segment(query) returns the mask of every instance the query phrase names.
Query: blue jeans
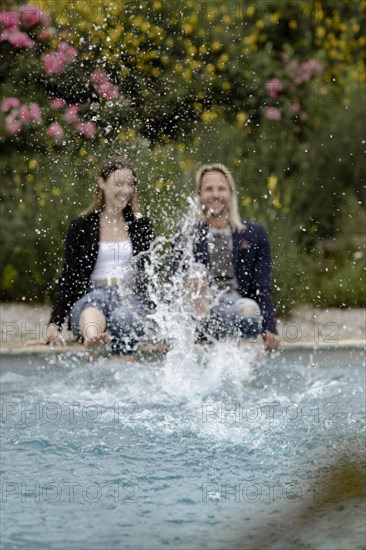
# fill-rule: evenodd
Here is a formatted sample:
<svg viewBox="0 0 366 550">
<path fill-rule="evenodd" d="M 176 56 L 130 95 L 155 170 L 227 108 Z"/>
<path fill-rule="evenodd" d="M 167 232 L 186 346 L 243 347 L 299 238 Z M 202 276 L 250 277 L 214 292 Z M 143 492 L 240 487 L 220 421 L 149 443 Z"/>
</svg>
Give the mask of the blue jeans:
<svg viewBox="0 0 366 550">
<path fill-rule="evenodd" d="M 139 338 L 144 334 L 144 322 L 149 311 L 141 296 L 135 293 L 127 296 L 121 297 L 117 285 L 112 286 L 102 286 L 91 289 L 73 305 L 70 314 L 71 329 L 75 337 L 82 339 L 79 323 L 81 314 L 83 310 L 89 307 L 95 307 L 103 313 L 106 319 L 106 331 L 112 336 L 111 345 L 112 354 L 117 355 L 128 355 L 132 354 L 136 351 Z"/>
<path fill-rule="evenodd" d="M 199 330 L 202 335 L 216 339 L 221 339 L 227 336 L 238 337 L 245 339 L 256 339 L 262 332 L 262 317 L 259 305 L 254 300 L 247 298 L 243 298 L 237 291 L 231 291 L 220 294 L 210 311 L 209 317 L 201 323 Z"/>
</svg>

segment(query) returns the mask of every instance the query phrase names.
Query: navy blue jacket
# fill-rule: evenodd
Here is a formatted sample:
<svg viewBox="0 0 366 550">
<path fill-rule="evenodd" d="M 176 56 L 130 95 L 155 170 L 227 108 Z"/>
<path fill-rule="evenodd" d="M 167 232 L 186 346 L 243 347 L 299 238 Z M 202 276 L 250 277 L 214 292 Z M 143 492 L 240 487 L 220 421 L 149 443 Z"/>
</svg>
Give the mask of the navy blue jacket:
<svg viewBox="0 0 366 550">
<path fill-rule="evenodd" d="M 81 216 L 73 220 L 70 225 L 65 244 L 65 255 L 63 269 L 57 285 L 50 321 L 61 327 L 66 317 L 75 302 L 87 292 L 91 285 L 90 277 L 94 268 L 97 259 L 99 247 L 100 221 L 98 212 L 85 216 Z M 133 256 L 148 251 L 154 237 L 152 227 L 148 218 L 142 217 L 136 218 L 131 214 L 129 219 L 125 216 L 128 227 L 128 231 L 132 244 Z M 145 263 L 147 259 L 147 255 L 140 255 L 137 261 L 137 273 L 134 285 L 136 290 L 144 295 L 146 291 L 146 278 L 144 273 Z"/>
<path fill-rule="evenodd" d="M 259 305 L 264 319 L 263 330 L 277 333 L 273 307 L 271 287 L 271 268 L 272 264 L 269 240 L 265 229 L 261 224 L 249 221 L 243 221 L 245 228 L 242 232 L 232 232 L 233 252 L 232 256 L 234 269 L 238 285 L 238 292 L 243 296 L 255 300 Z M 193 240 L 193 254 L 196 262 L 204 264 L 209 271 L 210 261 L 208 249 L 208 235 L 209 227 L 207 223 L 202 221 L 198 223 L 194 229 Z M 174 244 L 175 268 L 183 254 L 182 249 L 182 235 L 180 235 Z"/>
</svg>

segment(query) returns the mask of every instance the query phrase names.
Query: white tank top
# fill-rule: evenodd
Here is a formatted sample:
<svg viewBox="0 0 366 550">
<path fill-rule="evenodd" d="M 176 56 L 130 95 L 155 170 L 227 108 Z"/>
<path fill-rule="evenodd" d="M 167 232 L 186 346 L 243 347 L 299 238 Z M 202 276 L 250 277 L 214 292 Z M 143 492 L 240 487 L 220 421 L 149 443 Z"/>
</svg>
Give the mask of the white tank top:
<svg viewBox="0 0 366 550">
<path fill-rule="evenodd" d="M 99 249 L 96 263 L 91 276 L 91 281 L 96 281 L 108 278 L 118 278 L 122 279 L 124 283 L 128 284 L 132 275 L 132 257 L 133 253 L 132 248 L 132 244 L 130 240 L 123 240 L 125 241 L 111 242 L 99 242 Z"/>
</svg>

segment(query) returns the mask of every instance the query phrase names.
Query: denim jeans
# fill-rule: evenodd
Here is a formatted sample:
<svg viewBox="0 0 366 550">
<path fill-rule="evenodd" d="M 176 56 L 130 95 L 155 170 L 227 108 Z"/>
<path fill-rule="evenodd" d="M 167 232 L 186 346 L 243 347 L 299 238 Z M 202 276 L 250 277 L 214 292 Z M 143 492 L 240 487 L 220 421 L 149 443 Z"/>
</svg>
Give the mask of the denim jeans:
<svg viewBox="0 0 366 550">
<path fill-rule="evenodd" d="M 82 339 L 79 323 L 81 314 L 83 310 L 89 307 L 95 307 L 103 313 L 106 319 L 106 331 L 112 336 L 111 345 L 112 354 L 117 355 L 128 355 L 132 354 L 136 351 L 138 340 L 144 333 L 144 322 L 149 311 L 142 297 L 136 293 L 132 293 L 127 296 L 121 296 L 117 285 L 112 286 L 102 286 L 91 289 L 73 305 L 70 315 L 71 328 L 75 337 Z"/>
<path fill-rule="evenodd" d="M 202 335 L 216 339 L 221 339 L 227 336 L 238 337 L 245 339 L 255 339 L 261 334 L 263 320 L 259 305 L 253 300 L 248 298 L 244 298 L 236 291 L 223 292 L 215 301 L 210 311 L 209 317 L 201 323 L 199 330 Z"/>
</svg>

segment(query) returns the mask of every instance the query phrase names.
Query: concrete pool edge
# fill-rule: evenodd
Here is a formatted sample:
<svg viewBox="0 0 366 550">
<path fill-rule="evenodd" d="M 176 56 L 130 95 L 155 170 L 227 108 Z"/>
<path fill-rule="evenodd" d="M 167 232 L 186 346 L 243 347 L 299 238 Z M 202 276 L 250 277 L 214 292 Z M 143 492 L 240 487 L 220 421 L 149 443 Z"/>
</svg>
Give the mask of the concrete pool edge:
<svg viewBox="0 0 366 550">
<path fill-rule="evenodd" d="M 67 345 L 60 347 L 56 347 L 43 345 L 35 346 L 29 346 L 12 341 L 11 345 L 0 346 L 0 356 L 11 355 L 55 355 L 67 353 L 82 353 L 84 350 L 83 346 L 77 344 Z M 366 341 L 356 340 L 344 340 L 336 342 L 320 342 L 316 343 L 312 342 L 282 342 L 279 350 L 299 350 L 303 349 L 316 351 L 322 349 L 334 350 L 341 349 L 364 349 L 366 352 Z"/>
</svg>

